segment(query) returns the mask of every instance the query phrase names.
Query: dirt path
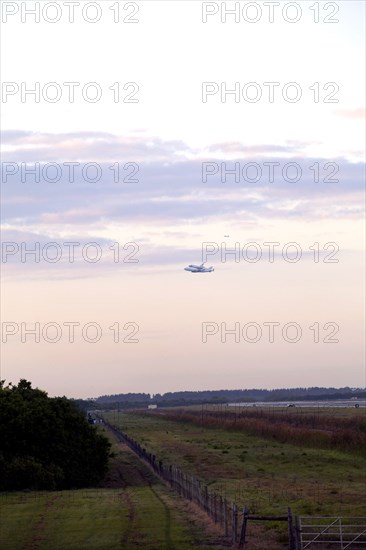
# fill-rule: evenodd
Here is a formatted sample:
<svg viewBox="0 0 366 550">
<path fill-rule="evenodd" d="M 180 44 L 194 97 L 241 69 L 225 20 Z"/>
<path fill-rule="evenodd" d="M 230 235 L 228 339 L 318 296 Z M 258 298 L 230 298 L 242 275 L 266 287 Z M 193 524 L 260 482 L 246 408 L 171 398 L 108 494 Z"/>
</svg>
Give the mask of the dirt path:
<svg viewBox="0 0 366 550">
<path fill-rule="evenodd" d="M 174 550 L 174 546 L 171 537 L 171 513 L 169 508 L 159 494 L 153 487 L 153 482 L 159 485 L 159 481 L 153 473 L 139 460 L 137 458 L 135 454 L 127 445 L 120 443 L 119 445 L 124 448 L 124 452 L 131 454 L 131 461 L 133 461 L 134 473 L 133 477 L 131 477 L 131 471 L 129 471 L 129 484 L 133 480 L 135 485 L 138 481 L 137 485 L 140 486 L 146 485 L 153 495 L 155 500 L 157 500 L 157 506 L 162 506 L 164 511 L 165 523 L 165 528 L 164 530 L 165 534 L 166 550 Z"/>
<path fill-rule="evenodd" d="M 55 502 L 59 499 L 59 495 L 54 495 L 46 500 L 43 510 L 38 521 L 35 523 L 32 536 L 30 541 L 23 545 L 22 550 L 35 550 L 40 547 L 38 546 L 45 541 L 44 532 L 45 528 L 47 524 L 47 516 L 50 510 L 55 504 Z"/>
<path fill-rule="evenodd" d="M 120 493 L 121 500 L 124 502 L 127 507 L 128 511 L 128 523 L 127 528 L 123 534 L 121 538 L 121 548 L 128 548 L 128 543 L 134 528 L 136 511 L 135 510 L 135 506 L 131 497 L 128 488 Z"/>
<path fill-rule="evenodd" d="M 166 546 L 167 550 L 174 550 L 174 545 L 171 538 L 171 513 L 169 508 L 162 498 L 159 495 L 153 488 L 154 487 L 150 486 L 150 489 L 163 508 L 164 509 L 165 517 L 165 534 Z"/>
<path fill-rule="evenodd" d="M 171 535 L 171 512 L 169 507 L 152 485 L 158 485 L 160 481 L 149 468 L 138 459 L 133 451 L 125 444 L 121 442 L 115 442 L 114 447 L 118 449 L 118 455 L 112 458 L 110 470 L 102 487 L 124 488 L 120 494 L 128 510 L 128 527 L 121 540 L 122 548 L 128 548 L 128 543 L 134 530 L 136 521 L 136 510 L 132 499 L 134 487 L 144 487 L 149 489 L 153 498 L 156 502 L 156 507 L 162 507 L 165 520 L 165 548 L 168 550 L 175 550 Z M 112 438 L 116 440 L 112 433 Z"/>
</svg>

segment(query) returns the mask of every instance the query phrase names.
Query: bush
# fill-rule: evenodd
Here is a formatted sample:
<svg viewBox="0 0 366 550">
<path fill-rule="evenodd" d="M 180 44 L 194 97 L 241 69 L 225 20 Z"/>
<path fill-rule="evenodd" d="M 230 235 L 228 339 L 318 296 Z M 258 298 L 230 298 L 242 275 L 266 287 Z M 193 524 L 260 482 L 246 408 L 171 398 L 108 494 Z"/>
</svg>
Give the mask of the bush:
<svg viewBox="0 0 366 550">
<path fill-rule="evenodd" d="M 45 392 L 32 388 L 30 383 L 22 379 L 16 387 L 11 385 L 4 387 L 4 382 L 0 382 L 0 416 L 2 420 L 0 427 L 0 490 L 41 489 L 60 489 L 86 487 L 95 484 L 102 479 L 107 470 L 110 442 L 92 426 L 87 421 L 84 415 L 73 402 L 64 397 L 49 398 Z"/>
</svg>

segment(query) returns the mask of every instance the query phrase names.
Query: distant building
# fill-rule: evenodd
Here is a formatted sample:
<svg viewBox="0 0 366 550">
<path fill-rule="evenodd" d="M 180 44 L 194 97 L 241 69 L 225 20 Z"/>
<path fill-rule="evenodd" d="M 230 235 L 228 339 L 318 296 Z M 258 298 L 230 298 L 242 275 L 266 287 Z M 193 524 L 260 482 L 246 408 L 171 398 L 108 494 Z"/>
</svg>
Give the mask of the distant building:
<svg viewBox="0 0 366 550">
<path fill-rule="evenodd" d="M 157 404 L 150 404 L 149 406 L 148 404 L 148 409 L 157 409 Z"/>
</svg>

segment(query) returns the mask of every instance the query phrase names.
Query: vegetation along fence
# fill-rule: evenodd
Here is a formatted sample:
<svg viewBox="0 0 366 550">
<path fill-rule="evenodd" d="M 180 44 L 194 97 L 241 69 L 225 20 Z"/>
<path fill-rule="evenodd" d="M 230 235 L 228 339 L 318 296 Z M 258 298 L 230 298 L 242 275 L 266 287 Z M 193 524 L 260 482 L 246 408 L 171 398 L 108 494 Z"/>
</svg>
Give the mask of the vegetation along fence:
<svg viewBox="0 0 366 550">
<path fill-rule="evenodd" d="M 251 514 L 246 506 L 239 512 L 238 506 L 215 492 L 209 490 L 208 486 L 204 484 L 196 478 L 185 473 L 175 466 L 163 464 L 154 454 L 150 453 L 136 441 L 107 422 L 105 422 L 119 440 L 128 445 L 138 456 L 149 464 L 158 476 L 168 483 L 177 494 L 194 502 L 210 516 L 215 522 L 221 526 L 224 534 L 231 541 L 232 545 L 241 548 L 245 548 L 248 522 L 257 521 L 280 521 L 287 522 L 288 528 L 288 550 L 357 550 L 366 549 L 366 518 L 333 518 L 306 516 L 294 516 L 288 507 L 287 515 L 277 516 L 264 516 Z"/>
<path fill-rule="evenodd" d="M 289 550 L 298 550 L 295 545 L 294 522 L 290 507 L 287 516 L 258 516 L 250 515 L 246 506 L 240 513 L 236 504 L 228 502 L 228 500 L 215 492 L 209 490 L 208 486 L 204 484 L 196 478 L 183 472 L 177 467 L 163 464 L 163 462 L 158 460 L 154 454 L 150 453 L 136 441 L 110 424 L 105 422 L 119 440 L 127 444 L 139 457 L 147 462 L 159 477 L 166 481 L 177 494 L 194 502 L 210 516 L 214 521 L 222 527 L 223 533 L 231 542 L 233 546 L 244 548 L 248 520 L 252 520 L 287 521 L 289 526 Z M 239 522 L 239 515 L 242 520 Z"/>
</svg>

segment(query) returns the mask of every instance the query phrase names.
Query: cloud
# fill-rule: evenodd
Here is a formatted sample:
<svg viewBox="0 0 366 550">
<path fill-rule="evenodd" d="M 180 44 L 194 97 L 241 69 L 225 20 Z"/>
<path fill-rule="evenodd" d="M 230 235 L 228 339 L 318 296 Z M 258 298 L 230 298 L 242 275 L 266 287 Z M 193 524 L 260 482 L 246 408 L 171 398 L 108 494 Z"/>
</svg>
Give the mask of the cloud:
<svg viewBox="0 0 366 550">
<path fill-rule="evenodd" d="M 208 152 L 235 153 L 247 156 L 254 156 L 268 154 L 268 155 L 287 154 L 293 154 L 298 153 L 311 144 L 309 142 L 289 141 L 284 145 L 269 144 L 259 145 L 249 145 L 249 146 L 239 142 L 228 142 L 212 144 L 208 148 Z"/>
<path fill-rule="evenodd" d="M 352 109 L 338 109 L 333 112 L 338 116 L 340 116 L 353 119 L 364 119 L 366 116 L 366 109 L 361 107 L 360 108 Z"/>
<path fill-rule="evenodd" d="M 170 160 L 176 155 L 178 160 L 183 153 L 193 152 L 182 142 L 176 140 L 166 141 L 154 136 L 144 139 L 140 137 L 132 136 L 124 137 L 102 132 L 77 132 L 56 134 L 10 130 L 2 132 L 2 141 L 5 146 L 4 159 L 9 162 L 57 162 L 61 160 L 68 161 L 102 162 L 129 161 Z"/>
<path fill-rule="evenodd" d="M 104 132 L 75 132 L 54 134 L 41 132 L 34 132 L 14 130 L 7 130 L 2 132 L 2 141 L 5 146 L 4 161 L 11 162 L 39 162 L 43 163 L 64 161 L 107 162 L 125 161 L 172 163 L 184 159 L 188 160 L 193 158 L 200 159 L 211 155 L 220 158 L 227 155 L 231 158 L 233 153 L 242 158 L 262 156 L 273 156 L 277 157 L 303 155 L 305 149 L 315 143 L 295 140 L 289 140 L 282 144 L 257 144 L 247 145 L 236 141 L 211 144 L 201 150 L 190 147 L 181 140 L 163 140 L 156 136 L 145 136 L 139 135 L 119 136 Z"/>
<path fill-rule="evenodd" d="M 151 263 L 172 262 L 175 257 L 188 260 L 194 252 L 193 243 L 202 236 L 202 226 L 218 227 L 245 223 L 259 232 L 263 223 L 294 220 L 310 223 L 336 219 L 363 220 L 364 163 L 350 162 L 346 159 L 309 158 L 294 152 L 307 147 L 306 143 L 290 142 L 282 146 L 268 144 L 248 147 L 233 159 L 227 160 L 224 153 L 240 151 L 243 147 L 238 141 L 210 145 L 205 153 L 190 149 L 181 141 L 165 141 L 152 137 L 127 137 L 98 132 L 82 132 L 66 134 L 45 134 L 14 130 L 4 132 L 9 149 L 5 151 L 2 175 L 3 225 L 5 240 L 32 243 L 36 238 L 43 240 L 72 239 L 82 242 L 97 240 L 103 243 L 135 241 L 149 243 Z M 94 182 L 95 167 L 85 172 L 86 163 L 99 163 L 100 177 Z M 25 169 L 34 169 L 34 163 L 39 163 L 39 180 Z M 80 159 L 71 177 L 69 164 L 76 158 Z M 204 163 L 210 164 L 206 178 L 201 177 L 207 167 Z M 116 161 L 120 164 L 117 180 L 115 166 Z M 210 150 L 219 157 L 206 155 Z M 288 157 L 276 157 L 280 152 Z M 181 253 L 187 249 L 187 258 Z M 269 167 L 273 168 L 272 178 Z"/>
</svg>

